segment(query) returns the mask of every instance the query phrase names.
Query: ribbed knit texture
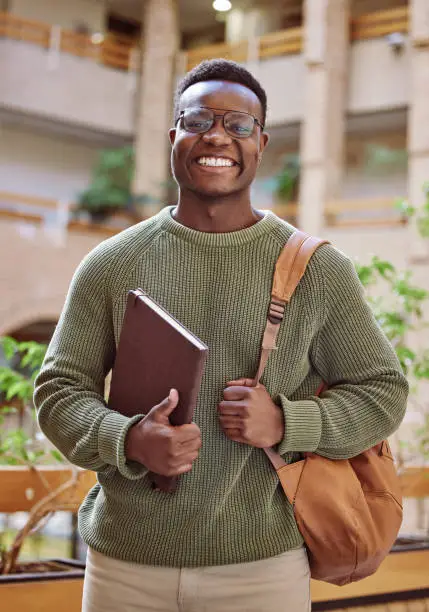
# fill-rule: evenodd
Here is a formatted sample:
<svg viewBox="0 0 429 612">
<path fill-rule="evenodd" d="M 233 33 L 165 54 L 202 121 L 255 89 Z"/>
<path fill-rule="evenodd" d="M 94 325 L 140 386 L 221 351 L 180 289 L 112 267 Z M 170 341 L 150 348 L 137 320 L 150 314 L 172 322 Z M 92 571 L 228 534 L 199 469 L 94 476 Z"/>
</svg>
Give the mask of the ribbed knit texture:
<svg viewBox="0 0 429 612">
<path fill-rule="evenodd" d="M 41 428 L 49 438 L 73 463 L 98 472 L 99 484 L 89 494 L 79 513 L 80 532 L 87 544 L 105 555 L 143 564 L 183 567 L 229 564 L 268 558 L 303 544 L 290 507 L 262 450 L 229 441 L 218 424 L 217 407 L 228 379 L 255 375 L 268 308 L 275 263 L 293 228 L 270 213 L 248 229 L 222 234 L 196 232 L 174 221 L 169 206 L 153 217 L 100 244 L 83 261 L 75 273 L 61 317 L 36 384 L 35 400 Z M 318 249 L 285 313 L 278 340 L 278 350 L 273 352 L 262 380 L 272 397 L 285 413 L 285 436 L 278 448 L 288 462 L 295 460 L 297 451 L 314 451 L 331 458 L 348 458 L 384 439 L 396 429 L 404 414 L 408 387 L 394 353 L 373 318 L 350 259 L 328 244 Z M 102 399 L 104 380 L 113 363 L 125 309 L 127 290 L 141 287 L 208 344 L 210 352 L 195 417 L 202 433 L 203 446 L 191 472 L 182 477 L 176 494 L 153 492 L 143 466 L 125 462 L 124 441 L 128 429 L 140 416 L 131 420 L 108 409 Z M 322 378 L 333 388 L 321 398 L 312 397 Z"/>
</svg>

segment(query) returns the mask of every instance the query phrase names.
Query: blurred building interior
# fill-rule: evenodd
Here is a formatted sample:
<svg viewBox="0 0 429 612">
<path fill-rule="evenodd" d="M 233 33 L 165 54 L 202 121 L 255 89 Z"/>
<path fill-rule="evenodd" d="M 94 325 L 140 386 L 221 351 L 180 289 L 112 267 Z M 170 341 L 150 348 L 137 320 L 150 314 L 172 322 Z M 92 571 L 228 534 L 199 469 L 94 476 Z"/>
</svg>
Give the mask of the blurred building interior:
<svg viewBox="0 0 429 612">
<path fill-rule="evenodd" d="M 200 60 L 223 56 L 247 65 L 267 90 L 269 104 L 267 130 L 272 137 L 253 189 L 254 206 L 272 210 L 301 229 L 329 238 L 340 249 L 364 261 L 374 253 L 414 272 L 416 282 L 429 289 L 429 249 L 414 227 L 395 206 L 396 200 L 407 199 L 417 209 L 425 204 L 424 184 L 429 180 L 429 0 L 232 0 L 229 10 L 215 10 L 209 0 L 1 0 L 0 7 L 0 275 L 1 283 L 0 334 L 48 342 L 60 313 L 71 276 L 82 257 L 99 242 L 136 221 L 127 208 L 97 221 L 89 216 L 72 214 L 80 193 L 87 188 L 100 151 L 133 146 L 135 163 L 132 191 L 146 202 L 137 209 L 142 217 L 150 215 L 162 205 L 174 202 L 175 189 L 170 180 L 168 131 L 172 121 L 172 94 L 177 80 Z M 414 422 L 412 412 L 404 424 L 405 429 Z M 418 519 L 409 511 L 410 525 Z"/>
</svg>

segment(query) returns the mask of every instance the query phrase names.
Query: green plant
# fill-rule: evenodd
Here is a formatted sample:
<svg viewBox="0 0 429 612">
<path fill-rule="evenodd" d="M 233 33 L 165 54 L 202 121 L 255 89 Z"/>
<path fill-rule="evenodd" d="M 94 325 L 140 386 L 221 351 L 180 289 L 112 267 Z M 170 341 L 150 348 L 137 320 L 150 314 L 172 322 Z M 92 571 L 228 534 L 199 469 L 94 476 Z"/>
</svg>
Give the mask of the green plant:
<svg viewBox="0 0 429 612">
<path fill-rule="evenodd" d="M 289 202 L 297 200 L 300 175 L 300 160 L 298 155 L 290 154 L 283 157 L 283 165 L 281 171 L 274 178 L 275 192 L 279 199 L 284 202 Z"/>
<path fill-rule="evenodd" d="M 411 339 L 429 327 L 426 311 L 429 304 L 429 291 L 413 284 L 411 270 L 400 271 L 390 262 L 373 255 L 369 265 L 356 264 L 357 273 L 367 292 L 367 297 L 377 321 L 393 345 L 404 372 L 407 376 L 411 386 L 410 403 L 417 407 L 421 415 L 421 424 L 414 432 L 415 440 L 401 443 L 402 448 L 408 451 L 411 459 L 417 458 L 425 463 L 429 461 L 429 402 L 422 403 L 421 383 L 429 381 L 429 349 L 417 349 Z M 424 187 L 427 200 L 425 205 L 418 210 L 402 200 L 398 205 L 403 214 L 409 217 L 416 217 L 417 227 L 422 237 L 429 238 L 429 183 Z"/>
<path fill-rule="evenodd" d="M 91 182 L 88 188 L 79 195 L 77 206 L 77 211 L 84 210 L 88 212 L 94 217 L 103 217 L 118 210 L 128 210 L 133 214 L 136 204 L 145 204 L 149 199 L 146 195 L 136 196 L 132 193 L 132 186 L 135 164 L 135 155 L 132 147 L 128 146 L 117 149 L 101 151 L 97 162 L 93 169 Z"/>
<path fill-rule="evenodd" d="M 37 431 L 35 410 L 32 400 L 34 380 L 41 367 L 47 346 L 36 342 L 19 342 L 9 337 L 2 337 L 0 341 L 6 361 L 15 365 L 0 366 L 0 392 L 7 404 L 0 406 L 0 465 L 24 465 L 31 466 L 55 462 L 64 462 L 63 456 L 55 449 L 48 447 L 46 441 L 41 433 Z M 19 422 L 19 427 L 7 426 L 10 415 L 17 415 Z"/>
<path fill-rule="evenodd" d="M 9 337 L 2 337 L 0 341 L 4 356 L 9 365 L 0 367 L 0 393 L 4 398 L 6 404 L 0 407 L 0 466 L 25 466 L 37 473 L 46 490 L 46 495 L 37 501 L 32 508 L 23 527 L 19 530 L 8 547 L 0 542 L 0 575 L 13 573 L 16 569 L 20 552 L 28 536 L 37 532 L 56 511 L 77 511 L 77 505 L 72 495 L 78 481 L 78 473 L 76 468 L 70 466 L 71 477 L 52 491 L 38 467 L 43 465 L 55 463 L 64 463 L 65 459 L 60 452 L 50 446 L 45 437 L 37 430 L 35 410 L 32 400 L 34 381 L 41 367 L 47 349 L 46 345 L 35 342 L 19 342 Z M 14 414 L 19 416 L 19 426 L 11 428 L 8 422 L 9 417 Z M 31 494 L 31 490 L 25 492 Z"/>
<path fill-rule="evenodd" d="M 415 217 L 418 231 L 423 238 L 429 238 L 429 182 L 426 182 L 423 188 L 426 200 L 424 205 L 418 209 L 410 204 L 407 200 L 400 200 L 397 204 L 397 208 L 401 211 L 403 215 L 409 218 Z"/>
</svg>

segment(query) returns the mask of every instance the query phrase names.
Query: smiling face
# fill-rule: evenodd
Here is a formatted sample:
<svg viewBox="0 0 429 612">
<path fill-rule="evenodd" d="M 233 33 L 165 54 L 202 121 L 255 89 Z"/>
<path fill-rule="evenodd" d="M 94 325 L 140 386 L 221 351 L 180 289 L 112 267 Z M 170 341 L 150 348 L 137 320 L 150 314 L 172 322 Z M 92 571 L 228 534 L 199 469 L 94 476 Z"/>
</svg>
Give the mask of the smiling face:
<svg viewBox="0 0 429 612">
<path fill-rule="evenodd" d="M 191 86 L 181 95 L 179 112 L 197 108 L 212 108 L 217 116 L 212 128 L 204 133 L 196 134 L 185 130 L 181 121 L 169 132 L 172 145 L 172 155 L 171 160 L 173 172 L 183 194 L 188 190 L 203 198 L 217 198 L 248 191 L 254 179 L 268 137 L 256 123 L 251 135 L 246 138 L 235 138 L 224 130 L 222 116 L 228 111 L 236 111 L 246 113 L 253 116 L 262 124 L 263 120 L 261 103 L 254 92 L 241 84 L 224 81 L 204 81 Z"/>
</svg>

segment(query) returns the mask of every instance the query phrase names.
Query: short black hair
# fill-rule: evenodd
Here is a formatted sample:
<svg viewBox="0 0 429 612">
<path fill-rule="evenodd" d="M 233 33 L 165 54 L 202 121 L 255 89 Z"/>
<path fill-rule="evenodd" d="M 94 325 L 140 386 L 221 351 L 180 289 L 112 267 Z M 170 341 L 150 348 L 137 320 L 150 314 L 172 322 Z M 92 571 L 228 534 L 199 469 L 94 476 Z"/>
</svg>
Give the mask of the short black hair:
<svg viewBox="0 0 429 612">
<path fill-rule="evenodd" d="M 265 91 L 257 79 L 245 68 L 236 62 L 220 58 L 203 61 L 186 74 L 179 83 L 176 90 L 174 102 L 174 120 L 176 124 L 179 117 L 179 109 L 180 99 L 183 93 L 191 86 L 199 82 L 216 80 L 233 82 L 243 85 L 255 93 L 261 104 L 263 116 L 262 119 L 264 126 L 266 121 L 267 107 L 267 97 Z"/>
</svg>

